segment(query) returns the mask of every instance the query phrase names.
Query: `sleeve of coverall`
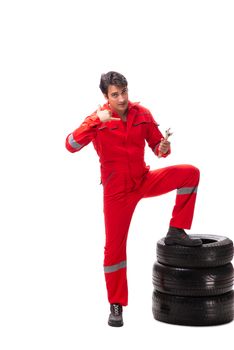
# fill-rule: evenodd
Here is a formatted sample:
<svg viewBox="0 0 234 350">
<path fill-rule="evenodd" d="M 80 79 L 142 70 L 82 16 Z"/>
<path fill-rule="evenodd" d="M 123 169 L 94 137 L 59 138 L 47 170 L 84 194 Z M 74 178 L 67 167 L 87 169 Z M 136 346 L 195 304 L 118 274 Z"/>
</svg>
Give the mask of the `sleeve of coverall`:
<svg viewBox="0 0 234 350">
<path fill-rule="evenodd" d="M 149 146 L 152 150 L 158 157 L 159 154 L 159 149 L 158 149 L 162 138 L 164 138 L 158 127 L 158 125 L 152 116 L 151 114 L 151 121 L 149 124 L 147 136 L 147 141 Z M 165 158 L 166 157 L 171 153 L 171 149 L 169 149 L 167 153 L 163 154 L 161 154 L 161 157 Z"/>
<path fill-rule="evenodd" d="M 101 122 L 98 116 L 95 113 L 90 116 L 86 117 L 82 124 L 74 131 L 67 136 L 66 141 L 66 149 L 72 153 L 76 152 L 80 150 L 85 146 L 90 143 L 95 136 L 96 134 L 96 126 L 100 124 Z"/>
</svg>

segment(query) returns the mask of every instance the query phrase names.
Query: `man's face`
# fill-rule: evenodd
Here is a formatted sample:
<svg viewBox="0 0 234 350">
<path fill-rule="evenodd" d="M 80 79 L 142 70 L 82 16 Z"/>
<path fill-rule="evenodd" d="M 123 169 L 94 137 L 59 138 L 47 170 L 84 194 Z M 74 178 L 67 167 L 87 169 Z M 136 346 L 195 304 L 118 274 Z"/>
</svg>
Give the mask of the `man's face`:
<svg viewBox="0 0 234 350">
<path fill-rule="evenodd" d="M 126 111 L 128 107 L 128 90 L 127 86 L 118 87 L 118 86 L 113 85 L 109 85 L 108 90 L 108 94 L 104 96 L 108 101 L 111 108 L 112 109 L 118 113 L 118 114 L 123 115 Z"/>
</svg>

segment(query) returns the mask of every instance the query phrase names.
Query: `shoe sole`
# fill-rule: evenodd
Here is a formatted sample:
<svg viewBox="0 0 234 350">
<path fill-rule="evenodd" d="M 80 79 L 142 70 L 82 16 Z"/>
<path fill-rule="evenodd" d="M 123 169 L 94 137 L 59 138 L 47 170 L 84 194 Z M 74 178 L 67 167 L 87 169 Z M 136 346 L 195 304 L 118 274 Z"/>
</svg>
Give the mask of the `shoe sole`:
<svg viewBox="0 0 234 350">
<path fill-rule="evenodd" d="M 116 323 L 118 322 L 113 323 L 109 321 L 108 320 L 108 325 L 112 327 L 122 327 L 123 326 L 123 322 L 120 322 Z"/>
</svg>

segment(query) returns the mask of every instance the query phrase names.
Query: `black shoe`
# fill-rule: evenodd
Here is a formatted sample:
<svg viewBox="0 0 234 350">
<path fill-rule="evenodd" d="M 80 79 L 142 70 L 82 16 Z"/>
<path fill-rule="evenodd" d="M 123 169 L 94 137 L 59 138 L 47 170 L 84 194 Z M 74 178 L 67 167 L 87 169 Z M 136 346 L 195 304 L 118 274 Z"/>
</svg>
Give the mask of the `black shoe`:
<svg viewBox="0 0 234 350">
<path fill-rule="evenodd" d="M 123 326 L 122 309 L 122 305 L 118 304 L 111 304 L 110 307 L 111 314 L 109 315 L 108 324 L 109 325 L 115 327 L 119 327 Z"/>
<path fill-rule="evenodd" d="M 186 234 L 186 232 L 182 229 L 170 226 L 167 235 L 164 240 L 165 244 L 168 245 L 176 245 L 174 244 L 185 246 L 200 246 L 202 245 L 202 241 L 203 240 L 190 238 L 190 236 Z"/>
</svg>

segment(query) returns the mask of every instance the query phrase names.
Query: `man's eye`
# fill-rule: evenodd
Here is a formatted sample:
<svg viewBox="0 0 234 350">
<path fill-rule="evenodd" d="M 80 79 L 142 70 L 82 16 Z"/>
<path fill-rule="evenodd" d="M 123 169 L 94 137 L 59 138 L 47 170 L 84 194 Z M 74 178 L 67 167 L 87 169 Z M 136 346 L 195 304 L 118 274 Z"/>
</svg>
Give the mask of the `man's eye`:
<svg viewBox="0 0 234 350">
<path fill-rule="evenodd" d="M 111 94 L 113 95 L 111 96 L 115 98 L 119 96 L 118 95 L 117 93 L 113 93 L 115 94 Z"/>
</svg>

